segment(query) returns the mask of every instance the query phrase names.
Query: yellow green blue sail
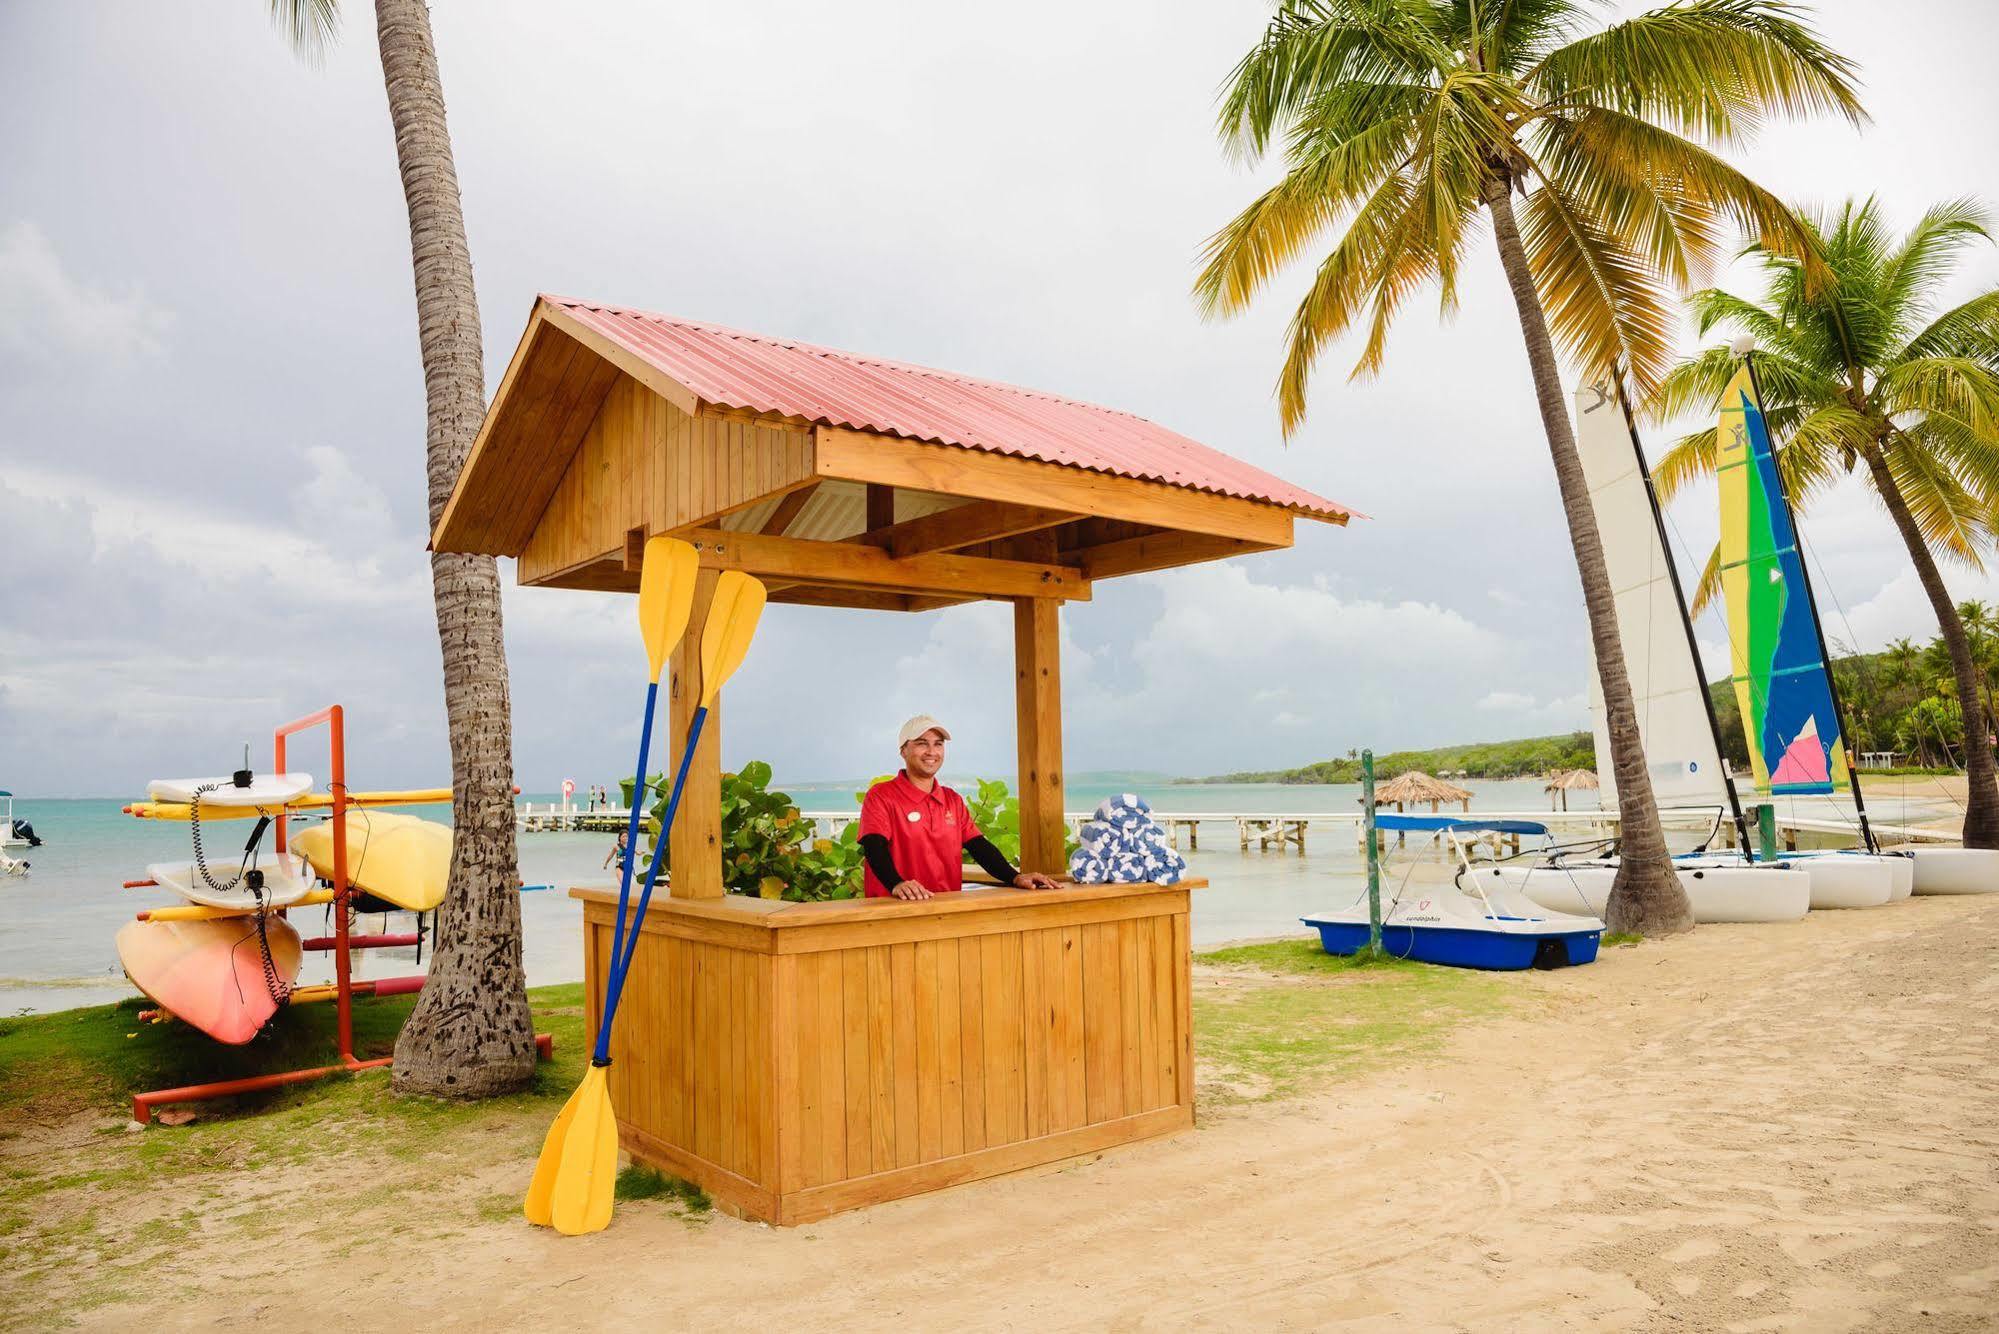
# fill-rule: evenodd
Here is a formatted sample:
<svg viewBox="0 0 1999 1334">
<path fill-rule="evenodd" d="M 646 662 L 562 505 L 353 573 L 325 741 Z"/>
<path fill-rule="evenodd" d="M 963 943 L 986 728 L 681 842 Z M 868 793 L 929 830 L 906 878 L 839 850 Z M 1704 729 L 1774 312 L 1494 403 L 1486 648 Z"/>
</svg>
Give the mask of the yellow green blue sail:
<svg viewBox="0 0 1999 1334">
<path fill-rule="evenodd" d="M 1805 581 L 1806 577 L 1766 424 L 1747 364 L 1734 375 L 1722 398 L 1717 443 L 1721 515 L 1720 570 L 1729 628 L 1731 671 L 1757 788 L 1775 794 L 1827 794 L 1847 781 L 1847 765 L 1827 667 Z"/>
</svg>

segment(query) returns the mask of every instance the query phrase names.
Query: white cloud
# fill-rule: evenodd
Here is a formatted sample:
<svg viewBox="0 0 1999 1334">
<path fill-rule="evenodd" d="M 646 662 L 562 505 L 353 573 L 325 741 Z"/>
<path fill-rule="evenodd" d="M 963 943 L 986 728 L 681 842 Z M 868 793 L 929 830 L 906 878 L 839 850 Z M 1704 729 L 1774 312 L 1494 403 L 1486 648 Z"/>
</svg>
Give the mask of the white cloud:
<svg viewBox="0 0 1999 1334">
<path fill-rule="evenodd" d="M 1511 691 L 1491 691 L 1478 700 L 1476 707 L 1482 711 L 1496 711 L 1515 712 L 1528 710 L 1534 708 L 1537 702 L 1534 695 Z"/>
<path fill-rule="evenodd" d="M 164 350 L 162 340 L 172 323 L 171 314 L 135 290 L 118 296 L 79 281 L 67 271 L 47 236 L 34 223 L 22 220 L 0 230 L 0 346 L 11 356 L 47 363 L 74 355 L 121 360 L 140 355 L 158 355 Z"/>
</svg>

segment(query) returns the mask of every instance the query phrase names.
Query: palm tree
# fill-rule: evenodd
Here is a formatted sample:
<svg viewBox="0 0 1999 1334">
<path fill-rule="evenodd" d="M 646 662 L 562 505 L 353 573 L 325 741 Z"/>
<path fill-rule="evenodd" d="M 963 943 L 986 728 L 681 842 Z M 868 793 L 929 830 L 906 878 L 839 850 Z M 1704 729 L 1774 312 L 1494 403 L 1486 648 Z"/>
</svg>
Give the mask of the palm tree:
<svg viewBox="0 0 1999 1334">
<path fill-rule="evenodd" d="M 1861 119 L 1850 66 L 1784 0 L 1683 0 L 1610 27 L 1586 32 L 1600 7 L 1585 0 L 1280 0 L 1276 16 L 1225 86 L 1219 131 L 1244 158 L 1260 158 L 1281 135 L 1286 175 L 1209 241 L 1195 292 L 1209 315 L 1234 314 L 1319 234 L 1344 226 L 1294 314 L 1277 396 L 1287 435 L 1303 421 L 1309 376 L 1323 345 L 1360 321 L 1368 330 L 1355 376 L 1379 369 L 1390 322 L 1417 287 L 1433 279 L 1452 310 L 1467 249 L 1487 216 L 1517 313 L 1583 587 L 1619 794 L 1624 856 L 1608 910 L 1610 928 L 1656 934 L 1690 928 L 1691 910 L 1672 872 L 1644 760 L 1609 582 L 1557 370 L 1557 345 L 1587 377 L 1626 375 L 1646 389 L 1668 368 L 1675 317 L 1665 289 L 1690 282 L 1714 260 L 1729 220 L 1769 239 L 1796 239 L 1796 225 L 1781 204 L 1706 147 L 1744 138 L 1766 114 L 1838 113 Z"/>
<path fill-rule="evenodd" d="M 437 945 L 426 983 L 395 1044 L 393 1083 L 401 1091 L 472 1099 L 514 1090 L 531 1080 L 537 1058 L 523 967 L 512 780 L 510 707 L 497 564 L 491 557 L 432 553 L 430 558 L 453 768 L 453 847 L 448 894 L 438 912 Z M 375 0 L 377 37 L 411 233 L 420 350 L 427 392 L 427 475 L 430 524 L 434 529 L 485 413 L 481 331 L 460 199 L 427 6 L 422 0 Z M 337 27 L 339 0 L 271 0 L 272 15 L 304 57 L 315 59 Z"/>
<path fill-rule="evenodd" d="M 1840 476 L 1861 471 L 1895 524 L 1940 626 L 1962 720 L 1969 791 L 1962 838 L 1968 847 L 1999 848 L 1999 797 L 1983 678 L 1967 620 L 1982 634 L 1990 622 L 1981 607 L 1970 618 L 1952 603 L 1939 569 L 1938 555 L 1975 570 L 1999 531 L 1999 288 L 1938 312 L 1933 303 L 1964 246 L 1991 238 L 1985 211 L 1967 199 L 1938 204 L 1897 241 L 1873 198 L 1798 217 L 1830 278 L 1820 282 L 1785 245 L 1759 244 L 1749 248 L 1768 280 L 1760 303 L 1708 288 L 1690 298 L 1703 335 L 1720 326 L 1750 334 L 1758 341 L 1757 367 L 1782 476 L 1795 505 L 1802 509 Z M 1659 418 L 1712 411 L 1737 361 L 1729 348 L 1718 345 L 1680 363 L 1665 377 L 1648 407 Z M 1683 437 L 1661 460 L 1655 472 L 1664 497 L 1715 466 L 1714 427 Z M 1696 587 L 1696 607 L 1712 599 L 1719 577 L 1710 571 Z"/>
</svg>

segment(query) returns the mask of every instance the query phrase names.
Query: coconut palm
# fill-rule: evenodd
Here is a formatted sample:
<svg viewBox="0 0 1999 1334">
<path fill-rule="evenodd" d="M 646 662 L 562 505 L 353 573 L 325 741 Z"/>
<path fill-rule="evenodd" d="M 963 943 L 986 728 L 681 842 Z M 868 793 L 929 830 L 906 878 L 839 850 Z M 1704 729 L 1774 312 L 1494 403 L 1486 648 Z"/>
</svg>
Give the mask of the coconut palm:
<svg viewBox="0 0 1999 1334">
<path fill-rule="evenodd" d="M 1287 435 L 1303 421 L 1310 372 L 1325 345 L 1359 322 L 1366 330 L 1356 376 L 1378 370 L 1392 319 L 1419 286 L 1434 280 L 1449 312 L 1469 247 L 1487 218 L 1515 306 L 1582 582 L 1619 794 L 1624 858 L 1608 910 L 1611 928 L 1656 933 L 1690 928 L 1692 913 L 1671 869 L 1648 778 L 1609 583 L 1564 400 L 1556 348 L 1587 378 L 1625 375 L 1646 389 L 1668 368 L 1676 319 L 1667 290 L 1698 279 L 1734 223 L 1761 237 L 1796 239 L 1796 225 L 1781 204 L 1713 151 L 1747 136 L 1765 116 L 1832 112 L 1860 120 L 1851 64 L 1825 45 L 1795 7 L 1780 0 L 1684 0 L 1605 28 L 1591 28 L 1600 7 L 1586 0 L 1280 0 L 1275 17 L 1225 85 L 1219 130 L 1228 147 L 1253 160 L 1281 141 L 1286 175 L 1210 240 L 1195 292 L 1209 315 L 1234 314 L 1321 234 L 1341 229 L 1292 317 L 1277 398 Z"/>
<path fill-rule="evenodd" d="M 536 1056 L 523 967 L 512 781 L 510 708 L 497 567 L 493 557 L 432 553 L 430 557 L 453 770 L 453 848 L 448 893 L 438 912 L 437 944 L 426 983 L 395 1044 L 393 1082 L 401 1090 L 471 1099 L 514 1090 L 532 1078 Z M 481 331 L 461 205 L 428 11 L 423 0 L 376 0 L 376 30 L 412 240 L 418 335 L 427 392 L 426 466 L 430 524 L 435 526 L 483 419 L 485 406 Z M 315 60 L 337 28 L 338 0 L 271 0 L 271 14 L 304 57 Z"/>
<path fill-rule="evenodd" d="M 1861 473 L 1892 519 L 1938 622 L 1964 730 L 1969 792 L 1963 834 L 1967 847 L 1999 848 L 1999 799 L 1984 681 L 1972 633 L 1991 638 L 1985 609 L 1953 606 L 1938 559 L 1980 569 L 1999 529 L 1999 288 L 1939 311 L 1935 300 L 1967 245 L 1990 240 L 1987 213 L 1968 199 L 1938 204 L 1897 240 L 1873 198 L 1799 216 L 1830 279 L 1819 282 L 1784 245 L 1757 244 L 1749 249 L 1767 279 L 1760 302 L 1708 288 L 1690 298 L 1703 335 L 1721 327 L 1755 337 L 1758 375 L 1780 469 L 1795 507 L 1804 509 L 1844 474 Z M 1737 361 L 1729 347 L 1716 345 L 1678 364 L 1663 380 L 1648 407 L 1660 418 L 1712 412 Z M 1662 457 L 1656 471 L 1663 497 L 1715 467 L 1715 427 L 1685 436 Z M 1718 581 L 1713 556 L 1696 590 L 1697 608 L 1712 600 Z"/>
</svg>

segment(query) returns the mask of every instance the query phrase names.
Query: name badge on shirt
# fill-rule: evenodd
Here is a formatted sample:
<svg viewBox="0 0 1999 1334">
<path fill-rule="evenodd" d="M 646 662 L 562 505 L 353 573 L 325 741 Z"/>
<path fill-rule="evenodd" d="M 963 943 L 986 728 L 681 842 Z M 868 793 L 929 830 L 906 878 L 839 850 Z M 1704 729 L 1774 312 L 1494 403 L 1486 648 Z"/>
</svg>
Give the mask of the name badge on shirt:
<svg viewBox="0 0 1999 1334">
<path fill-rule="evenodd" d="M 914 823 L 920 821 L 922 817 L 920 812 L 912 810 L 907 813 L 907 817 L 908 821 Z"/>
</svg>

